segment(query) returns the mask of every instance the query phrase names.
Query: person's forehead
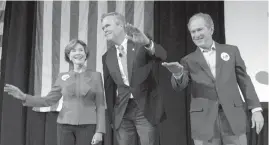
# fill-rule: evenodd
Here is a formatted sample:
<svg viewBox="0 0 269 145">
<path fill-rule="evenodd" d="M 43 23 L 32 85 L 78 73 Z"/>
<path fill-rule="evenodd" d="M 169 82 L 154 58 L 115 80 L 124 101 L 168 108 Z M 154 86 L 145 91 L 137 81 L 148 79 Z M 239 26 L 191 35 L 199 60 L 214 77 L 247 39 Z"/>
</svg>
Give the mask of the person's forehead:
<svg viewBox="0 0 269 145">
<path fill-rule="evenodd" d="M 73 48 L 74 49 L 80 49 L 84 47 L 80 44 L 80 43 L 76 43 Z"/>
<path fill-rule="evenodd" d="M 202 18 L 199 18 L 191 20 L 190 24 L 190 28 L 197 27 L 204 27 L 206 24 L 205 20 Z"/>
<path fill-rule="evenodd" d="M 115 20 L 115 16 L 113 15 L 108 15 L 110 16 L 106 16 L 103 20 L 103 22 L 111 22 Z"/>
<path fill-rule="evenodd" d="M 200 17 L 196 17 L 192 19 L 190 23 L 191 24 L 201 23 L 205 23 L 205 22 L 204 18 Z"/>
</svg>

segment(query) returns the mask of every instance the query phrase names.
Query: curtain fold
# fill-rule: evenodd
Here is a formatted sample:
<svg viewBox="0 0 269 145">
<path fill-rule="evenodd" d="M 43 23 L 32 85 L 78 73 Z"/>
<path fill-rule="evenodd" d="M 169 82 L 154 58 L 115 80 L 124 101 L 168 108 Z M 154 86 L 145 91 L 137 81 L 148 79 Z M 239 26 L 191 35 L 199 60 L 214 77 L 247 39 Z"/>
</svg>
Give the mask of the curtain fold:
<svg viewBox="0 0 269 145">
<path fill-rule="evenodd" d="M 20 88 L 23 92 L 27 93 L 31 90 L 30 86 L 31 70 L 32 68 L 31 63 L 33 48 L 32 44 L 33 39 L 35 4 L 35 2 L 13 2 L 7 1 L 6 5 L 4 22 L 3 47 L 3 53 L 2 64 L 3 74 L 1 74 L 1 83 L 1 107 L 2 111 L 1 118 L 1 145 L 26 145 L 26 130 L 27 108 L 22 106 L 21 101 L 15 99 L 3 92 L 4 83 L 12 84 Z"/>
</svg>

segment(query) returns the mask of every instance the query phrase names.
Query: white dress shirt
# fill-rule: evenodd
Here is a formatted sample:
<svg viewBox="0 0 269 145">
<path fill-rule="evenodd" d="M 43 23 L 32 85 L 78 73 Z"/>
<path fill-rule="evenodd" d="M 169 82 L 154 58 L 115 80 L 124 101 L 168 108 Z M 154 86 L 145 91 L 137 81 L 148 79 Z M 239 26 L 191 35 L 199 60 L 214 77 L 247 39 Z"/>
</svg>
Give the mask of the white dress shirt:
<svg viewBox="0 0 269 145">
<path fill-rule="evenodd" d="M 125 74 L 123 66 L 121 59 L 121 56 L 119 55 L 126 55 L 126 60 L 127 58 L 127 44 L 128 40 L 126 37 L 121 44 L 122 47 L 123 45 L 123 50 L 119 50 L 119 45 L 115 45 L 117 53 L 117 58 L 120 71 L 124 84 L 128 86 L 130 85 L 129 82 L 128 78 L 128 74 Z M 150 47 L 145 47 L 149 52 L 150 54 L 154 55 L 155 52 L 154 43 L 151 41 Z M 133 96 L 131 93 L 130 98 L 133 98 Z M 118 94 L 118 89 L 117 91 L 117 96 Z M 119 54 L 121 53 L 123 52 L 123 54 Z M 127 64 L 124 66 L 127 66 L 128 68 Z M 128 70 L 127 67 L 126 69 Z"/>
<path fill-rule="evenodd" d="M 214 77 L 215 79 L 216 75 L 216 50 L 215 43 L 214 41 L 210 49 L 208 50 L 201 48 L 200 49 L 210 69 L 212 74 Z"/>
</svg>

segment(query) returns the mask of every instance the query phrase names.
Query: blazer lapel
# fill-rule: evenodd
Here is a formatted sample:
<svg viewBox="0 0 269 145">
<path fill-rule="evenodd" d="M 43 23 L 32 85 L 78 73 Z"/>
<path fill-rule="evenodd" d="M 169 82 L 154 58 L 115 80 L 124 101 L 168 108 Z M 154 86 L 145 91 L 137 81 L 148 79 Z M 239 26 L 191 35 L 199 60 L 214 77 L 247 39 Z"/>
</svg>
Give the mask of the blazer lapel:
<svg viewBox="0 0 269 145">
<path fill-rule="evenodd" d="M 92 85 L 92 73 L 90 72 L 93 72 L 89 70 L 91 69 L 87 69 L 85 73 L 84 74 L 84 82 L 80 82 L 82 83 L 82 86 L 78 89 L 82 89 L 80 91 L 82 96 L 86 96 L 87 92 L 88 93 L 92 86 L 91 83 Z"/>
<path fill-rule="evenodd" d="M 132 74 L 133 64 L 135 56 L 135 54 L 136 50 L 135 45 L 132 41 L 128 40 L 127 45 L 127 59 L 128 75 L 129 83 L 131 83 Z"/>
<path fill-rule="evenodd" d="M 214 76 L 213 76 L 209 67 L 201 51 L 200 52 L 200 48 L 197 47 L 196 52 L 195 50 L 195 55 L 196 63 L 200 65 L 201 67 L 212 80 L 215 80 Z"/>
<path fill-rule="evenodd" d="M 112 72 L 115 72 L 116 77 L 120 80 L 122 81 L 120 82 L 124 84 L 120 71 L 120 70 L 117 57 L 117 52 L 115 46 L 111 47 L 113 48 L 109 48 L 114 50 L 111 50 L 108 57 L 108 62 L 106 62 L 111 64 L 109 65 L 113 67 L 110 68 L 113 69 Z"/>
<path fill-rule="evenodd" d="M 221 53 L 223 53 L 223 50 L 218 43 L 215 42 L 216 52 L 216 78 L 218 78 L 220 72 L 224 61 L 221 59 Z"/>
</svg>

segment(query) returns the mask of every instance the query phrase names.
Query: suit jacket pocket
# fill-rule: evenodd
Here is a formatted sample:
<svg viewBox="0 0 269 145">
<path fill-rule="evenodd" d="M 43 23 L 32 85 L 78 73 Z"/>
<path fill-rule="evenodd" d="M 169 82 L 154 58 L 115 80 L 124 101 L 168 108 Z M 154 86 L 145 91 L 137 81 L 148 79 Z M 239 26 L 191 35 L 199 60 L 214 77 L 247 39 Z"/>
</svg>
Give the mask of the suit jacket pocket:
<svg viewBox="0 0 269 145">
<path fill-rule="evenodd" d="M 190 114 L 191 128 L 192 132 L 200 132 L 200 129 L 204 127 L 207 121 L 206 120 L 207 116 L 205 115 L 207 114 L 208 100 L 203 98 L 192 98 L 190 109 Z"/>
<path fill-rule="evenodd" d="M 208 100 L 203 98 L 192 98 L 191 102 L 190 111 L 191 112 L 203 112 L 205 108 L 206 109 L 208 105 Z"/>
<path fill-rule="evenodd" d="M 238 100 L 239 101 L 234 101 L 234 107 L 243 107 L 243 105 L 244 105 L 242 101 Z"/>
<path fill-rule="evenodd" d="M 198 107 L 194 107 L 190 108 L 190 121 L 192 133 L 199 132 L 201 132 L 201 130 L 205 125 L 205 121 L 206 123 L 205 119 L 206 117 L 204 108 L 197 106 Z"/>
<path fill-rule="evenodd" d="M 204 108 L 197 106 L 198 107 L 194 107 L 190 108 L 190 114 L 191 124 L 195 126 L 196 125 L 198 125 L 201 120 L 204 120 L 205 116 Z"/>
</svg>

